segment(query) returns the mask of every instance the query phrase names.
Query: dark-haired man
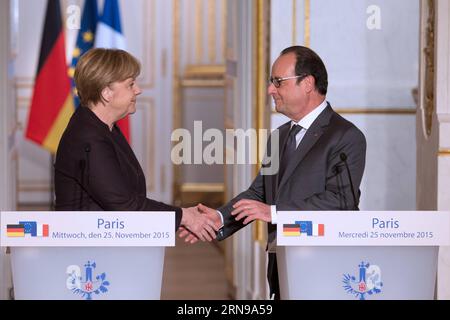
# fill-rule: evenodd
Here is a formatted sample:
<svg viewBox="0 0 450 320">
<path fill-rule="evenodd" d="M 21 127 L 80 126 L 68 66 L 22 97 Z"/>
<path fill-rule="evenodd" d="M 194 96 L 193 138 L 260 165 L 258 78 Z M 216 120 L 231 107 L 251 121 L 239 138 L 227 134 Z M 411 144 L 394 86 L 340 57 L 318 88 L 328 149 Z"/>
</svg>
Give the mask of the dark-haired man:
<svg viewBox="0 0 450 320">
<path fill-rule="evenodd" d="M 335 112 L 326 100 L 328 81 L 326 68 L 320 57 L 311 49 L 301 46 L 295 46 L 284 49 L 273 65 L 268 90 L 268 94 L 273 98 L 277 112 L 284 114 L 291 120 L 279 127 L 280 168 L 276 174 L 263 175 L 261 171 L 247 190 L 216 211 L 199 204 L 199 209 L 215 220 L 217 225 L 224 223 L 218 236 L 219 240 L 224 239 L 254 220 L 268 221 L 268 247 L 269 251 L 268 276 L 271 298 L 280 299 L 276 255 L 272 248 L 276 248 L 276 212 L 282 210 L 310 211 L 327 210 L 348 210 L 357 209 L 359 194 L 351 190 L 359 190 L 365 165 L 366 141 L 362 132 L 354 125 Z M 350 177 L 344 167 L 344 160 L 349 165 Z"/>
</svg>

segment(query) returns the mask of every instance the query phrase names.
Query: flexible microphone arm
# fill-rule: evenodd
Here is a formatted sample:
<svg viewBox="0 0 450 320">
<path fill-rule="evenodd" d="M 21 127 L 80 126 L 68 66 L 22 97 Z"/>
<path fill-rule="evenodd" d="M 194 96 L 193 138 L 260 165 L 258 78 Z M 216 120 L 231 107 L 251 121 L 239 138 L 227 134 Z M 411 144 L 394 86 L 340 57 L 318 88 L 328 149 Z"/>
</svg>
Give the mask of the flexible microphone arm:
<svg viewBox="0 0 450 320">
<path fill-rule="evenodd" d="M 82 211 L 83 209 L 83 199 L 84 191 L 85 175 L 87 175 L 87 183 L 89 186 L 89 154 L 91 150 L 90 144 L 88 143 L 87 143 L 84 148 L 85 156 L 85 160 L 81 160 L 80 162 L 81 178 L 80 192 L 79 205 L 79 210 Z"/>
<path fill-rule="evenodd" d="M 352 196 L 354 201 L 354 206 L 353 206 L 355 210 L 359 210 L 358 205 L 356 198 L 355 192 L 350 171 L 347 161 L 347 155 L 343 152 L 341 153 L 340 154 L 340 158 L 344 163 L 349 178 L 351 189 Z"/>
</svg>

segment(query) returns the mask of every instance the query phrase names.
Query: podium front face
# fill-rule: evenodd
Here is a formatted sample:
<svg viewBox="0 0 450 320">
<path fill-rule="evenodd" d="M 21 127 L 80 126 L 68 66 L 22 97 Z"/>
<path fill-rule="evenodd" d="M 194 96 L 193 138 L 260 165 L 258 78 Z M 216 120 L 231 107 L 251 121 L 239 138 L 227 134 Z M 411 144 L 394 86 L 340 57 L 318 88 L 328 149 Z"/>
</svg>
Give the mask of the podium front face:
<svg viewBox="0 0 450 320">
<path fill-rule="evenodd" d="M 280 280 L 281 299 L 299 300 L 316 299 L 350 300 L 357 299 L 377 300 L 396 299 L 420 300 L 434 299 L 437 266 L 438 248 L 434 246 L 412 247 L 405 246 L 385 247 L 350 247 L 313 246 L 307 247 L 295 246 L 277 247 L 278 272 Z"/>
<path fill-rule="evenodd" d="M 38 300 L 42 299 L 73 300 L 88 299 L 100 300 L 123 299 L 160 299 L 164 257 L 164 247 L 13 247 L 11 253 L 15 299 Z"/>
</svg>

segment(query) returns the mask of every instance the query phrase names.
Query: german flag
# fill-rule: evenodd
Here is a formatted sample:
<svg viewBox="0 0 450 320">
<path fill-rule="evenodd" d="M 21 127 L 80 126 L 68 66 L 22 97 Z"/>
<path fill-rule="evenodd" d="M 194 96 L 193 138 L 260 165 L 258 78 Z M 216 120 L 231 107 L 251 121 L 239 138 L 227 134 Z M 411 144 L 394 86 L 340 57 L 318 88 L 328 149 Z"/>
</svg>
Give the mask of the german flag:
<svg viewBox="0 0 450 320">
<path fill-rule="evenodd" d="M 28 119 L 28 123 L 25 136 L 55 154 L 60 139 L 74 110 L 73 98 L 71 94 L 71 84 L 68 75 L 68 70 L 66 62 L 65 42 L 60 3 L 59 0 L 48 0 L 40 53 L 39 62 L 36 74 L 34 91 Z"/>
<path fill-rule="evenodd" d="M 301 232 L 300 225 L 296 224 L 283 224 L 283 236 L 300 236 L 301 234 Z"/>
<path fill-rule="evenodd" d="M 25 235 L 25 229 L 23 224 L 8 224 L 7 227 L 7 237 L 24 237 Z"/>
</svg>

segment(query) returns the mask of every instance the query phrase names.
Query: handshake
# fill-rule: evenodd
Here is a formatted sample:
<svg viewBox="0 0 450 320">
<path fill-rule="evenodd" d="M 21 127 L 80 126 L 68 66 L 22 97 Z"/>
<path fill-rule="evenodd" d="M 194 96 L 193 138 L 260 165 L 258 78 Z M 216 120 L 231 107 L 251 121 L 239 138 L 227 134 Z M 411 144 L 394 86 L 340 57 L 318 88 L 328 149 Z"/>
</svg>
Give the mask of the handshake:
<svg viewBox="0 0 450 320">
<path fill-rule="evenodd" d="M 182 208 L 183 213 L 182 216 L 181 225 L 179 229 L 179 234 L 180 238 L 185 238 L 185 241 L 193 244 L 199 240 L 206 241 L 211 241 L 216 238 L 216 234 L 222 226 L 222 220 L 219 212 L 201 204 L 196 205 L 198 206 L 187 208 Z"/>
<path fill-rule="evenodd" d="M 206 241 L 211 241 L 216 238 L 218 232 L 223 226 L 222 218 L 220 213 L 214 209 L 208 207 L 198 203 L 197 207 L 183 208 L 183 212 L 179 235 L 180 238 L 185 238 L 185 242 L 188 242 L 192 244 L 199 240 Z M 254 200 L 242 199 L 233 204 L 233 209 L 231 215 L 238 221 L 242 220 L 242 224 L 246 225 L 250 222 L 257 220 L 268 222 L 272 222 L 271 207 L 264 203 Z"/>
</svg>

